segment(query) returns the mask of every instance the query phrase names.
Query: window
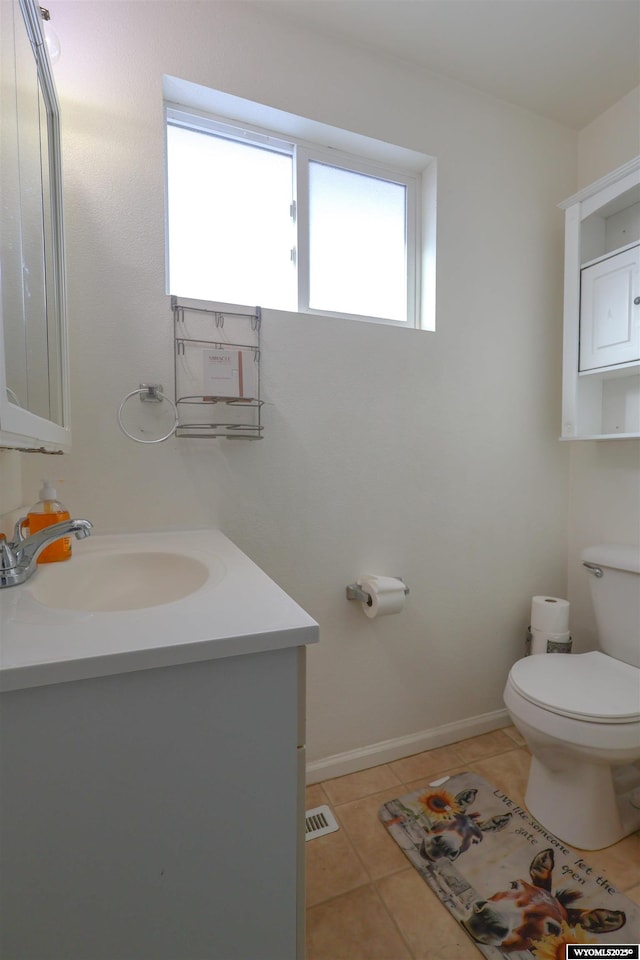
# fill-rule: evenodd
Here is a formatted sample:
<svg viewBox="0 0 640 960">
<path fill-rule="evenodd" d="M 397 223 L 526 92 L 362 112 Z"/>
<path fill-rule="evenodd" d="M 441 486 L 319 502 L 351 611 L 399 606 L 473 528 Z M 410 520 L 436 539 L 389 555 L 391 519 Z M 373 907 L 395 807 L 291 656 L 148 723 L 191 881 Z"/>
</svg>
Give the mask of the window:
<svg viewBox="0 0 640 960">
<path fill-rule="evenodd" d="M 169 123 L 167 129 L 168 208 L 168 245 L 170 293 L 191 298 L 258 305 L 287 310 L 296 310 L 295 275 L 291 255 L 295 240 L 291 211 L 293 201 L 292 154 L 272 146 L 232 139 L 220 133 L 207 132 Z"/>
<path fill-rule="evenodd" d="M 426 326 L 419 320 L 419 229 L 422 195 L 420 171 L 401 169 L 373 159 L 251 126 L 229 123 L 195 111 L 166 105 L 167 164 L 167 244 L 169 292 L 178 296 L 231 303 L 254 303 L 267 308 L 360 318 L 406 326 Z"/>
<path fill-rule="evenodd" d="M 406 323 L 407 315 L 407 184 L 394 182 L 345 168 L 310 160 L 308 164 L 308 185 L 309 215 L 308 245 L 309 308 L 316 310 L 380 317 Z"/>
</svg>

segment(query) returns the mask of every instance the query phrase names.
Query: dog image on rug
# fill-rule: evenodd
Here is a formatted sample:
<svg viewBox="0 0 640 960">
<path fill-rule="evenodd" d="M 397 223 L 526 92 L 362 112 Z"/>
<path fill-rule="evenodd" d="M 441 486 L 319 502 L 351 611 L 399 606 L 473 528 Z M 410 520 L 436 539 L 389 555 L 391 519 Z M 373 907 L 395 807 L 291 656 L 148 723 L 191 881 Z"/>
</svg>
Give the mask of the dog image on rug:
<svg viewBox="0 0 640 960">
<path fill-rule="evenodd" d="M 382 805 L 379 817 L 395 841 L 482 954 L 491 960 L 506 958 L 513 960 L 565 960 L 565 944 L 637 943 L 640 939 L 640 908 L 613 888 L 606 878 L 550 833 L 499 789 L 470 772 L 450 777 Z"/>
</svg>

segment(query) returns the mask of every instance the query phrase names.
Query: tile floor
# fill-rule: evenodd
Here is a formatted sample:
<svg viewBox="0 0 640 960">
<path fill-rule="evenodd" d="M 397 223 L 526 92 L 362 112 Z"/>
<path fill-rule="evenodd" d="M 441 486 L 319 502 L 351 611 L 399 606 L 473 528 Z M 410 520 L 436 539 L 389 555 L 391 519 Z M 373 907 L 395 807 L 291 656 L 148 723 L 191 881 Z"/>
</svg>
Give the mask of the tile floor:
<svg viewBox="0 0 640 960">
<path fill-rule="evenodd" d="M 378 820 L 380 804 L 418 788 L 441 776 L 471 770 L 493 783 L 522 806 L 530 758 L 517 729 L 511 727 L 308 787 L 306 809 L 327 803 L 340 824 L 340 831 L 307 842 L 307 960 L 481 960 L 482 956 L 412 866 Z M 605 874 L 614 886 L 640 905 L 640 834 L 634 834 L 607 850 L 585 853 L 585 859 Z"/>
</svg>

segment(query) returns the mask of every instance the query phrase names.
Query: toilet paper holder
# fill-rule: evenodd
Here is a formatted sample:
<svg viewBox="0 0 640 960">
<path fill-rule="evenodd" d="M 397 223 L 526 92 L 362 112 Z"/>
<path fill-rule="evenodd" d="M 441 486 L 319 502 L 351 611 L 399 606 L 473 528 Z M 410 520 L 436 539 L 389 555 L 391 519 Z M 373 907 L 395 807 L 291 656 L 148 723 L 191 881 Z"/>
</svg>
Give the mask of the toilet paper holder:
<svg viewBox="0 0 640 960">
<path fill-rule="evenodd" d="M 363 590 L 359 583 L 354 583 L 346 586 L 346 595 L 348 600 L 352 600 L 364 603 L 371 603 L 371 598 L 370 594 Z M 404 593 L 406 597 L 410 592 L 409 588 L 400 577 L 396 577 L 396 579 L 403 583 Z"/>
</svg>

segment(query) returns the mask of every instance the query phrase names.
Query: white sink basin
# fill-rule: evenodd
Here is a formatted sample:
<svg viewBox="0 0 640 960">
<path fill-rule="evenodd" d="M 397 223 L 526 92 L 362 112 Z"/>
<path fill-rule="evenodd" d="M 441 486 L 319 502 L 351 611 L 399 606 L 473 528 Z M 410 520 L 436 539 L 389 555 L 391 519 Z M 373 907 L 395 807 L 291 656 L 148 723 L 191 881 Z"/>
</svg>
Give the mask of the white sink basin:
<svg viewBox="0 0 640 960">
<path fill-rule="evenodd" d="M 109 612 L 141 609 L 170 603 L 186 597 L 204 585 L 212 572 L 209 566 L 200 560 L 180 553 L 159 551 L 147 552 L 87 553 L 76 557 L 74 550 L 73 558 L 63 563 L 40 565 L 28 585 L 29 592 L 38 603 L 51 608 L 76 611 Z M 219 580 L 225 570 L 220 563 Z"/>
</svg>

